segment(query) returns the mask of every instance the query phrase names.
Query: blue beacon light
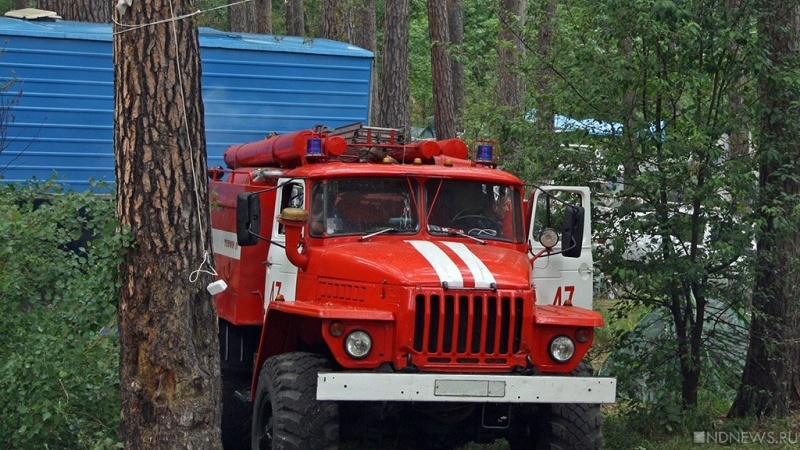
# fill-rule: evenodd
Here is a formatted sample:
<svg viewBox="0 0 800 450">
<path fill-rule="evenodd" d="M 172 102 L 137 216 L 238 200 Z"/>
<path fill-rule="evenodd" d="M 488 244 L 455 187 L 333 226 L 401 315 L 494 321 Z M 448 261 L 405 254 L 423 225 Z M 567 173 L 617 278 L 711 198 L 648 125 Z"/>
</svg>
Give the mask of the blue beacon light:
<svg viewBox="0 0 800 450">
<path fill-rule="evenodd" d="M 493 147 L 488 144 L 481 144 L 477 146 L 476 158 L 477 162 L 486 163 L 491 163 L 493 159 Z"/>
<path fill-rule="evenodd" d="M 319 157 L 323 156 L 321 140 L 320 138 L 310 138 L 307 142 L 307 152 L 306 157 Z"/>
</svg>

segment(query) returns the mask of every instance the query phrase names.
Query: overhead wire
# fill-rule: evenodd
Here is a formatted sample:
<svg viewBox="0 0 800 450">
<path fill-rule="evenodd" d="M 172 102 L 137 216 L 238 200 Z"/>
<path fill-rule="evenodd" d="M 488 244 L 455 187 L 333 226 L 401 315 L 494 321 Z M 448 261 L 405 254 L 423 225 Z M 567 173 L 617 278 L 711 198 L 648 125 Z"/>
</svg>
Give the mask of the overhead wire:
<svg viewBox="0 0 800 450">
<path fill-rule="evenodd" d="M 253 0 L 241 0 L 237 2 L 210 8 L 205 10 L 199 8 L 197 11 L 179 16 L 174 16 L 172 9 L 172 4 L 170 0 L 170 8 L 172 17 L 165 19 L 147 23 L 134 25 L 124 24 L 120 22 L 114 17 L 112 16 L 113 23 L 126 29 L 111 33 L 114 35 L 122 34 L 151 26 L 182 20 L 201 14 L 211 12 L 216 10 L 229 8 L 241 4 L 250 2 Z"/>
</svg>

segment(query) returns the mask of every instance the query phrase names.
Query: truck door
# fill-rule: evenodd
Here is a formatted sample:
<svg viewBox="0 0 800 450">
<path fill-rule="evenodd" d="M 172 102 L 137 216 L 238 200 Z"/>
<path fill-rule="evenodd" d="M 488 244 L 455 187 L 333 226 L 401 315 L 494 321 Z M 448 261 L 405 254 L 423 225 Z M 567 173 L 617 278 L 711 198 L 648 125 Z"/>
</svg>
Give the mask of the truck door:
<svg viewBox="0 0 800 450">
<path fill-rule="evenodd" d="M 537 304 L 566 304 L 570 302 L 574 305 L 591 309 L 593 297 L 593 264 L 591 243 L 590 192 L 588 187 L 549 186 L 534 190 L 531 200 L 532 215 L 528 232 L 528 238 L 531 245 L 531 257 L 544 252 L 532 264 L 532 277 L 535 287 Z M 580 257 L 568 257 L 562 254 L 562 243 L 557 244 L 548 255 L 539 241 L 539 236 L 546 227 L 555 230 L 564 239 L 562 234 L 565 212 L 569 204 L 582 206 L 584 210 L 583 223 L 583 235 L 577 238 L 581 247 Z"/>
<path fill-rule="evenodd" d="M 282 295 L 286 301 L 295 301 L 298 268 L 288 261 L 284 248 L 286 244 L 286 239 L 283 226 L 277 222 L 277 217 L 281 210 L 288 207 L 299 208 L 304 208 L 305 202 L 305 194 L 304 183 L 296 181 L 279 180 L 279 185 L 283 185 L 277 194 L 275 210 L 270 220 L 274 221 L 272 228 L 273 232 L 271 241 L 280 245 L 270 245 L 267 262 L 267 271 L 265 285 L 265 312 L 268 301 L 273 301 L 278 295 Z"/>
</svg>

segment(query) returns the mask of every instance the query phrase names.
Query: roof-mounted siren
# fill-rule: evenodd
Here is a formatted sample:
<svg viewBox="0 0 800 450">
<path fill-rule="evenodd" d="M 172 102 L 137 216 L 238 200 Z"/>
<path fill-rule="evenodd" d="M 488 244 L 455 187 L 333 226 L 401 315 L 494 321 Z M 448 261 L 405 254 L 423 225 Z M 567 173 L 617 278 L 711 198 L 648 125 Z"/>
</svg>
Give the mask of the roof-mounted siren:
<svg viewBox="0 0 800 450">
<path fill-rule="evenodd" d="M 292 168 L 311 162 L 323 160 L 343 154 L 347 147 L 346 141 L 340 136 L 329 136 L 326 131 L 314 130 L 305 130 L 296 132 L 273 136 L 260 141 L 231 146 L 224 152 L 224 159 L 229 168 L 234 169 L 241 167 L 269 167 Z"/>
<path fill-rule="evenodd" d="M 466 159 L 468 154 L 468 149 L 467 144 L 460 139 L 453 139 L 436 141 L 432 140 L 425 140 L 401 146 L 395 146 L 388 151 L 387 155 L 397 161 L 404 163 L 416 163 L 417 159 L 421 163 L 429 164 L 443 158 L 451 158 Z"/>
<path fill-rule="evenodd" d="M 497 165 L 495 157 L 495 151 L 498 147 L 497 141 L 491 140 L 476 140 L 474 143 L 475 152 L 474 161 L 476 165 L 482 165 L 492 167 L 496 167 Z"/>
</svg>

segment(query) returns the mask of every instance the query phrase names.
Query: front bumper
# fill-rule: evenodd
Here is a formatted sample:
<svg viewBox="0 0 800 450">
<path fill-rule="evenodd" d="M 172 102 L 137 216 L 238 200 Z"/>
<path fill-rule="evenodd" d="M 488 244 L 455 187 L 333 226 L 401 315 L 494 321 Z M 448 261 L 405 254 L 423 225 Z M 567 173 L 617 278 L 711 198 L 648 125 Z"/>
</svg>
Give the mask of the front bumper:
<svg viewBox="0 0 800 450">
<path fill-rule="evenodd" d="M 348 401 L 392 401 L 447 402 L 510 403 L 614 403 L 616 394 L 616 379 L 608 377 L 534 376 L 475 374 L 461 374 L 333 372 L 318 373 L 317 400 Z"/>
</svg>

